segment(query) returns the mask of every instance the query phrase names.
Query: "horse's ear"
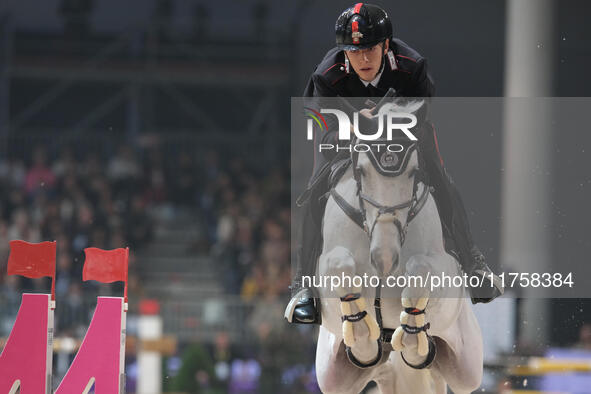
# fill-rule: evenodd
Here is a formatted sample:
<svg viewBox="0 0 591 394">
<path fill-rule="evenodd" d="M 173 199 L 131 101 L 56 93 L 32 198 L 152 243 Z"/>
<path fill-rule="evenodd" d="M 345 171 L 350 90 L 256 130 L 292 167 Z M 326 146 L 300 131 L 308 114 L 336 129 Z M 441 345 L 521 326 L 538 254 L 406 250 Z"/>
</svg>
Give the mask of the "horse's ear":
<svg viewBox="0 0 591 394">
<path fill-rule="evenodd" d="M 414 108 L 413 113 L 415 113 L 419 112 L 425 108 L 426 108 L 427 105 L 425 100 L 421 99 L 416 99 L 418 100 L 414 100 L 413 104 L 415 109 Z"/>
<path fill-rule="evenodd" d="M 389 103 L 384 104 L 389 105 L 388 109 L 393 111 L 397 111 L 409 113 L 414 114 L 418 118 L 423 120 L 426 116 L 427 109 L 428 105 L 427 101 L 423 98 L 415 98 L 397 97 Z"/>
</svg>

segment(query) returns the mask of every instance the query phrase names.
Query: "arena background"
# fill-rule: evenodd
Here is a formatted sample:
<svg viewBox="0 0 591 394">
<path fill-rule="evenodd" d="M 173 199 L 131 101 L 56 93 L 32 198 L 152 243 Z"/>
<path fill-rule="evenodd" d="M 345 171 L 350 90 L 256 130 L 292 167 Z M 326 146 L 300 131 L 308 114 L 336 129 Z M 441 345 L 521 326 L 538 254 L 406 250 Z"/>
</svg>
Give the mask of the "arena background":
<svg viewBox="0 0 591 394">
<path fill-rule="evenodd" d="M 129 336 L 136 336 L 141 300 L 157 300 L 165 334 L 174 342 L 162 344 L 162 388 L 164 392 L 317 392 L 313 370 L 315 329 L 289 326 L 282 318 L 290 281 L 289 231 L 290 227 L 289 137 L 290 97 L 300 96 L 310 74 L 334 41 L 334 21 L 341 10 L 352 4 L 341 1 L 279 1 L 99 0 L 26 0 L 0 2 L 0 339 L 8 336 L 23 290 L 47 291 L 48 283 L 5 276 L 9 239 L 58 240 L 58 306 L 56 336 L 80 339 L 91 316 L 96 295 L 120 295 L 121 287 L 80 282 L 83 247 L 131 247 Z M 428 58 L 438 97 L 503 97 L 507 60 L 506 7 L 505 1 L 462 1 L 377 2 L 391 13 L 395 34 Z M 477 135 L 463 136 L 451 134 L 439 136 L 442 153 L 471 214 L 475 237 L 493 266 L 498 266 L 501 224 L 502 138 L 486 143 Z M 552 223 L 563 235 L 546 246 L 551 260 L 589 263 L 589 168 L 591 160 L 585 150 L 591 140 L 586 124 L 578 130 L 551 130 L 551 137 L 563 152 L 553 162 L 548 191 L 557 208 L 549 211 Z M 591 93 L 591 29 L 587 20 L 591 6 L 586 0 L 549 2 L 553 22 L 551 41 L 538 49 L 551 52 L 546 96 L 585 97 Z M 543 355 L 551 346 L 591 348 L 591 311 L 587 299 L 547 300 L 548 313 L 534 323 L 545 331 L 542 342 L 524 338 L 517 302 L 507 310 L 515 314 L 509 332 L 509 355 Z M 491 361 L 484 388 L 493 393 L 510 373 L 501 364 Z M 138 377 L 137 348 L 130 346 L 127 353 L 127 391 L 135 392 Z M 55 383 L 63 376 L 73 354 L 57 351 L 54 362 Z M 510 381 L 519 386 L 521 376 Z"/>
</svg>

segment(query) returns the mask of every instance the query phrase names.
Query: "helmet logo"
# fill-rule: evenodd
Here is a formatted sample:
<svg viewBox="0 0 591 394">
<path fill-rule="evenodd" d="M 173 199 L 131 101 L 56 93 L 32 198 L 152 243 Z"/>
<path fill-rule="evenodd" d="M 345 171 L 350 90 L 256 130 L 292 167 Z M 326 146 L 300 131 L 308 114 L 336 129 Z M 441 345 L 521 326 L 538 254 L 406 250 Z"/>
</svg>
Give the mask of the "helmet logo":
<svg viewBox="0 0 591 394">
<path fill-rule="evenodd" d="M 352 24 L 352 35 L 351 33 L 352 40 L 354 44 L 359 44 L 360 40 L 360 38 L 363 38 L 363 33 L 359 32 L 359 30 L 358 21 L 353 21 Z"/>
<path fill-rule="evenodd" d="M 359 39 L 362 38 L 363 38 L 363 34 L 360 32 L 353 32 L 352 35 L 353 43 L 358 44 L 359 44 Z"/>
</svg>

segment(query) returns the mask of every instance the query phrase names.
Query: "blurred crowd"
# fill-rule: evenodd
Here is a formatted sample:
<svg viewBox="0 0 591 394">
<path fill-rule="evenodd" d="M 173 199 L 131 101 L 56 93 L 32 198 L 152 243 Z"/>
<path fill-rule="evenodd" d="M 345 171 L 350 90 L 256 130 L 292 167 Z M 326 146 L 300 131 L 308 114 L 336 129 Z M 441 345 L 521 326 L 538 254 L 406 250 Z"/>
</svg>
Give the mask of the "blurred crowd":
<svg viewBox="0 0 591 394">
<path fill-rule="evenodd" d="M 210 152 L 207 157 L 207 188 L 201 198 L 202 211 L 206 214 L 212 246 L 212 253 L 216 258 L 226 292 L 233 294 L 240 294 L 246 301 L 256 297 L 271 299 L 287 294 L 290 281 L 290 204 L 288 168 L 272 168 L 261 174 L 250 169 L 243 158 L 237 157 L 230 160 L 226 168 L 220 168 L 216 155 Z"/>
<path fill-rule="evenodd" d="M 82 150 L 66 147 L 54 152 L 41 145 L 31 148 L 30 157 L 7 157 L 0 160 L 0 280 L 2 297 L 20 296 L 20 290 L 40 290 L 47 287 L 47 281 L 5 276 L 10 240 L 18 239 L 34 242 L 57 240 L 57 297 L 94 289 L 80 284 L 84 248 L 91 246 L 107 249 L 129 246 L 132 253 L 130 265 L 130 286 L 135 291 L 140 291 L 133 255 L 152 239 L 155 225 L 151 212 L 160 205 L 194 207 L 202 219 L 206 239 L 196 240 L 196 253 L 212 253 L 220 262 L 218 266 L 225 290 L 232 294 L 241 294 L 246 300 L 256 296 L 272 297 L 287 293 L 290 280 L 289 255 L 289 188 L 287 168 L 257 170 L 244 157 L 236 156 L 221 160 L 214 150 L 200 152 L 182 146 L 173 154 L 156 143 L 135 150 L 125 144 L 107 149 Z"/>
<path fill-rule="evenodd" d="M 319 393 L 315 372 L 314 363 L 315 346 L 311 340 L 312 334 L 310 330 L 292 330 L 289 335 L 267 337 L 265 338 L 255 335 L 250 343 L 232 343 L 226 332 L 219 332 L 214 342 L 205 346 L 195 343 L 188 345 L 178 357 L 172 357 L 167 360 L 165 368 L 166 379 L 164 383 L 165 391 L 189 393 L 206 393 L 215 394 L 230 393 L 234 394 L 243 393 Z"/>
<path fill-rule="evenodd" d="M 86 321 L 85 296 L 121 294 L 121 284 L 99 284 L 95 282 L 82 283 L 82 270 L 84 258 L 84 249 L 91 246 L 103 249 L 111 249 L 130 246 L 130 260 L 129 283 L 131 292 L 141 292 L 133 252 L 151 240 L 154 225 L 145 210 L 157 200 L 155 193 L 156 185 L 149 178 L 155 170 L 153 161 L 149 159 L 142 162 L 128 146 L 122 146 L 109 157 L 104 157 L 95 151 L 79 152 L 72 147 L 66 147 L 55 153 L 40 145 L 31 149 L 30 157 L 12 157 L 8 155 L 0 161 L 0 297 L 6 301 L 19 300 L 21 291 L 49 291 L 50 282 L 49 278 L 33 279 L 6 275 L 6 267 L 9 251 L 9 241 L 18 239 L 30 242 L 57 241 L 56 272 L 56 297 L 60 304 L 61 313 L 57 323 L 64 334 L 78 328 L 73 324 L 83 316 L 82 321 Z"/>
<path fill-rule="evenodd" d="M 121 284 L 100 284 L 94 281 L 82 282 L 83 249 L 90 246 L 106 249 L 130 246 L 129 298 L 136 300 L 143 295 L 141 270 L 134 257 L 153 240 L 159 223 L 156 213 L 164 207 L 181 207 L 193 209 L 199 218 L 204 236 L 189 246 L 191 254 L 210 254 L 216 262 L 214 269 L 225 293 L 239 296 L 250 305 L 249 318 L 245 323 L 253 336 L 253 343 L 244 345 L 230 344 L 223 334 L 217 342 L 203 347 L 208 363 L 190 374 L 190 384 L 199 387 L 219 387 L 236 392 L 256 392 L 263 385 L 299 382 L 299 386 L 314 385 L 312 364 L 299 364 L 293 360 L 305 354 L 306 359 L 313 360 L 312 348 L 290 341 L 286 323 L 280 317 L 289 292 L 290 276 L 290 204 L 288 167 L 279 165 L 272 168 L 257 166 L 250 156 L 237 154 L 227 157 L 214 150 L 201 150 L 194 146 L 181 144 L 175 148 L 152 141 L 137 148 L 126 144 L 96 146 L 92 144 L 61 147 L 55 150 L 44 144 L 33 146 L 24 153 L 0 157 L 0 304 L 18 307 L 22 291 L 48 292 L 50 279 L 32 279 L 5 275 L 10 240 L 20 239 L 31 242 L 57 240 L 56 280 L 56 296 L 61 311 L 56 316 L 56 330 L 62 335 L 83 336 L 97 295 L 121 295 Z M 179 354 L 177 358 L 172 358 L 171 375 L 191 369 L 191 361 L 181 359 L 195 356 Z M 16 310 L 5 308 L 0 314 L 0 337 L 10 333 L 12 319 L 1 318 L 16 315 Z M 291 356 L 277 361 L 275 349 L 292 346 Z M 297 335 L 304 335 L 310 344 L 310 329 Z M 180 364 L 174 368 L 174 359 Z"/>
</svg>

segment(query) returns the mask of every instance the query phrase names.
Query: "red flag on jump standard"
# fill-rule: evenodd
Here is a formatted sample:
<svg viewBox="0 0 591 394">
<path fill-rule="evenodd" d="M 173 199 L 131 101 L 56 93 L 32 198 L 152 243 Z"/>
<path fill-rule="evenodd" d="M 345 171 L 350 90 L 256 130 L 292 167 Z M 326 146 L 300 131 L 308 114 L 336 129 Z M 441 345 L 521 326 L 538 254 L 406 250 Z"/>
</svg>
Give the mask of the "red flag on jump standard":
<svg viewBox="0 0 591 394">
<path fill-rule="evenodd" d="M 83 269 L 83 281 L 94 280 L 105 283 L 109 283 L 117 281 L 127 281 L 128 253 L 128 249 L 119 248 L 112 250 L 104 250 L 92 247 L 84 249 L 86 257 Z"/>
<path fill-rule="evenodd" d="M 46 276 L 55 277 L 56 253 L 56 241 L 52 242 L 30 243 L 19 240 L 14 240 L 9 242 L 10 248 L 10 253 L 7 266 L 7 271 L 8 275 L 19 275 L 31 278 L 38 278 Z"/>
</svg>

